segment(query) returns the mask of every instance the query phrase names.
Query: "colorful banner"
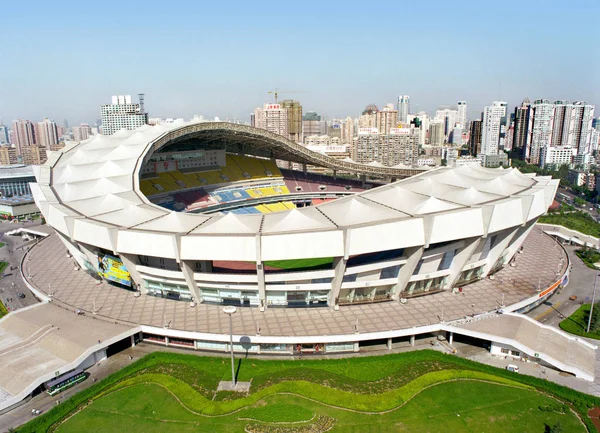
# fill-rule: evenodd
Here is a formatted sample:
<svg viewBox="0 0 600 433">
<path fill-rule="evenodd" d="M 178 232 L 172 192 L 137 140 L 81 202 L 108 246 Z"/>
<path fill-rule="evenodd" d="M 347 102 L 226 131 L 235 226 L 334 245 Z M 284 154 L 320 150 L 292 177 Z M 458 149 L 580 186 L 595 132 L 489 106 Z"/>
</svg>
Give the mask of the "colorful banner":
<svg viewBox="0 0 600 433">
<path fill-rule="evenodd" d="M 130 274 L 127 269 L 119 258 L 106 254 L 99 253 L 98 256 L 98 263 L 99 275 L 108 280 L 113 281 L 126 286 L 131 286 L 131 281 Z"/>
</svg>

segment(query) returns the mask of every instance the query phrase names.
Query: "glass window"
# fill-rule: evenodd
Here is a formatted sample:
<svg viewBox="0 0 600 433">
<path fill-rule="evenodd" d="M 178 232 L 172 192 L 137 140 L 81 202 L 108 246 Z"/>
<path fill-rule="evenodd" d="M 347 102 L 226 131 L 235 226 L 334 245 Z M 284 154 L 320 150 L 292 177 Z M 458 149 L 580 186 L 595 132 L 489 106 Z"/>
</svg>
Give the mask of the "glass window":
<svg viewBox="0 0 600 433">
<path fill-rule="evenodd" d="M 380 275 L 380 279 L 382 279 L 397 278 L 401 267 L 401 265 L 397 265 L 388 267 L 382 269 Z"/>
</svg>

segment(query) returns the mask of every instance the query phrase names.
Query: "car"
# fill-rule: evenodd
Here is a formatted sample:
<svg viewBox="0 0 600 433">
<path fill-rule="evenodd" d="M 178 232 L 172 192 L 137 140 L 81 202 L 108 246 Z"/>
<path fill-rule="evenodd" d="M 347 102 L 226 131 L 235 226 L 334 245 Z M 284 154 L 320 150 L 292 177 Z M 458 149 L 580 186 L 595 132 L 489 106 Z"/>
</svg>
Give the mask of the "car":
<svg viewBox="0 0 600 433">
<path fill-rule="evenodd" d="M 21 293 L 23 292 L 17 294 L 18 298 L 23 299 L 26 297 L 25 293 Z"/>
<path fill-rule="evenodd" d="M 516 373 L 519 373 L 519 368 L 518 366 L 513 364 L 510 364 L 506 366 L 506 370 Z"/>
<path fill-rule="evenodd" d="M 577 296 L 573 295 L 574 296 L 569 297 L 569 300 L 574 301 L 578 300 L 577 299 Z"/>
</svg>

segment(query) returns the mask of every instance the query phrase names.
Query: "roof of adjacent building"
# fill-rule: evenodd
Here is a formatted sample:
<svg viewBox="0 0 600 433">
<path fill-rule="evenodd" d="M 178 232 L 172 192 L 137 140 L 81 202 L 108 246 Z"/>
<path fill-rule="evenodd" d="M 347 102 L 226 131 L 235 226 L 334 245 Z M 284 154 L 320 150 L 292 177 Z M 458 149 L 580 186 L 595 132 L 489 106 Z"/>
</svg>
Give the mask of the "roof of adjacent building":
<svg viewBox="0 0 600 433">
<path fill-rule="evenodd" d="M 13 164 L 15 165 L 0 166 L 0 179 L 11 178 L 19 178 L 34 177 L 34 173 L 33 166 L 29 165 L 19 164 Z"/>
</svg>

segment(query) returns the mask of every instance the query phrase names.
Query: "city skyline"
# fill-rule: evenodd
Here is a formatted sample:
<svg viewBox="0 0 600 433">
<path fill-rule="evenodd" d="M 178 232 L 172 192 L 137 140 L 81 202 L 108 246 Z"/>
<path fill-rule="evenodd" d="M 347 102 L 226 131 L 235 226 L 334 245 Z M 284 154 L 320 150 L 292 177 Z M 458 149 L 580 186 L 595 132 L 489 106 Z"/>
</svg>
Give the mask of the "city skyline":
<svg viewBox="0 0 600 433">
<path fill-rule="evenodd" d="M 467 2 L 459 8 L 436 1 L 425 15 L 413 5 L 388 3 L 359 13 L 336 2 L 321 6 L 318 16 L 296 6 L 278 4 L 260 7 L 238 3 L 235 14 L 214 5 L 183 3 L 159 11 L 151 2 L 142 10 L 133 5 L 119 4 L 118 9 L 125 22 L 115 19 L 110 1 L 102 8 L 66 1 L 59 6 L 42 4 L 5 5 L 6 35 L 17 35 L 5 49 L 5 58 L 11 58 L 13 67 L 0 69 L 0 82 L 7 84 L 0 99 L 0 118 L 5 125 L 18 118 L 40 120 L 47 116 L 59 123 L 66 117 L 72 124 L 91 123 L 98 118 L 99 106 L 110 102 L 109 95 L 147 93 L 147 111 L 151 117 L 191 117 L 195 114 L 248 121 L 253 110 L 272 100 L 268 92 L 280 88 L 282 99 L 297 98 L 305 109 L 331 117 L 357 116 L 366 105 L 395 103 L 399 95 L 410 95 L 411 112 L 433 112 L 439 107 L 467 100 L 470 120 L 476 117 L 493 100 L 507 101 L 511 109 L 524 99 L 581 100 L 600 106 L 600 92 L 594 78 L 598 68 L 597 47 L 598 35 L 592 20 L 600 10 L 598 2 L 581 0 L 567 5 L 552 1 L 541 11 L 534 4 L 503 3 L 506 14 L 491 14 L 492 6 Z M 515 50 L 524 28 L 529 32 L 528 41 L 535 50 Z M 145 43 L 124 45 L 120 41 L 123 34 L 141 36 Z M 564 22 L 577 22 L 577 32 L 559 31 Z M 47 49 L 30 56 L 27 52 L 42 41 Z M 296 94 L 285 94 L 284 90 L 302 90 Z M 70 23 L 56 27 L 54 21 Z M 559 50 L 563 61 L 555 62 Z M 86 15 L 84 22 L 75 18 Z"/>
</svg>

